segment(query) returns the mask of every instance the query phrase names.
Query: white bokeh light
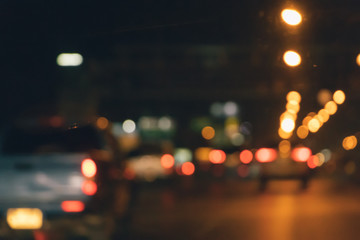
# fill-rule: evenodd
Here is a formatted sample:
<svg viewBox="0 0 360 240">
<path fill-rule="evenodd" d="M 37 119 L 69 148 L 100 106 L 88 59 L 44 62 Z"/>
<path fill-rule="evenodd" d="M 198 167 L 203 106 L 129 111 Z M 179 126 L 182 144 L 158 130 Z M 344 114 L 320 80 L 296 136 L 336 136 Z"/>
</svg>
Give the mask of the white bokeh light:
<svg viewBox="0 0 360 240">
<path fill-rule="evenodd" d="M 81 54 L 77 53 L 61 53 L 63 54 L 59 54 L 57 58 L 57 64 L 60 66 L 78 66 L 82 64 L 83 60 L 83 58 Z"/>
<path fill-rule="evenodd" d="M 129 119 L 127 121 L 126 119 L 123 123 L 122 127 L 124 132 L 129 133 L 133 133 L 136 129 L 136 125 L 134 121 Z"/>
</svg>

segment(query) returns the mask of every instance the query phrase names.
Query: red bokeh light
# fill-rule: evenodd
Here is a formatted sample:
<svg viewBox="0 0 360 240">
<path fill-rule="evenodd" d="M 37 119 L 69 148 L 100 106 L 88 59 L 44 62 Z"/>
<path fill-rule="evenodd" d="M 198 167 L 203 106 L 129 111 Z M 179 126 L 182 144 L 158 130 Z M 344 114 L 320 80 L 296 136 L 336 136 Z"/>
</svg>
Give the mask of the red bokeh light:
<svg viewBox="0 0 360 240">
<path fill-rule="evenodd" d="M 316 162 L 317 158 L 316 160 L 316 156 L 310 156 L 312 157 L 308 158 L 307 163 L 308 167 L 312 169 L 316 168 L 317 167 Z"/>
<path fill-rule="evenodd" d="M 90 196 L 94 195 L 97 191 L 97 184 L 93 181 L 84 181 L 82 185 L 82 189 L 83 193 Z"/>
<path fill-rule="evenodd" d="M 161 157 L 160 162 L 161 160 L 161 166 L 164 168 L 168 169 L 173 167 L 175 163 L 175 160 L 173 156 L 169 154 L 165 154 Z"/>
<path fill-rule="evenodd" d="M 249 150 L 243 150 L 240 154 L 240 161 L 245 164 L 246 164 L 250 163 L 253 159 L 253 153 Z"/>
<path fill-rule="evenodd" d="M 263 163 L 270 162 L 274 161 L 277 157 L 277 151 L 275 149 L 269 148 L 261 148 L 256 151 L 255 156 L 256 160 Z"/>
<path fill-rule="evenodd" d="M 214 164 L 221 164 L 225 161 L 226 157 L 226 156 L 225 152 L 221 150 L 218 150 L 214 149 L 216 150 L 211 150 L 209 154 L 209 161 Z"/>
<path fill-rule="evenodd" d="M 61 203 L 61 207 L 64 212 L 82 212 L 85 208 L 85 206 L 83 202 L 79 201 L 64 201 Z"/>
<path fill-rule="evenodd" d="M 188 176 L 192 175 L 195 171 L 195 167 L 193 163 L 189 162 L 186 162 L 182 165 L 181 170 L 184 175 L 188 175 Z"/>
<path fill-rule="evenodd" d="M 310 149 L 306 147 L 301 147 L 293 149 L 291 156 L 292 157 L 294 161 L 301 162 L 305 162 L 311 157 L 312 153 L 311 149 Z"/>
</svg>

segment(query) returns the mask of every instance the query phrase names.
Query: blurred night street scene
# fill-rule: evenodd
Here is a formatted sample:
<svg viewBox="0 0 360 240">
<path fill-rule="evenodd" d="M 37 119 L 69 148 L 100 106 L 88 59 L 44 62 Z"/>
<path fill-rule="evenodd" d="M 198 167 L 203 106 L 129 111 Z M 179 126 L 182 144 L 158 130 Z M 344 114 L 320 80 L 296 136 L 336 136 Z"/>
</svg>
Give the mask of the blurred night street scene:
<svg viewBox="0 0 360 240">
<path fill-rule="evenodd" d="M 149 0 L 97 1 L 18 1 L 2 0 L 0 4 L 1 53 L 0 126 L 0 239 L 39 240 L 115 240 L 184 239 L 205 240 L 241 239 L 258 240 L 359 239 L 360 230 L 360 87 L 360 2 L 355 0 L 329 0 L 309 1 L 281 0 L 225 1 L 213 0 L 153 1 Z"/>
</svg>

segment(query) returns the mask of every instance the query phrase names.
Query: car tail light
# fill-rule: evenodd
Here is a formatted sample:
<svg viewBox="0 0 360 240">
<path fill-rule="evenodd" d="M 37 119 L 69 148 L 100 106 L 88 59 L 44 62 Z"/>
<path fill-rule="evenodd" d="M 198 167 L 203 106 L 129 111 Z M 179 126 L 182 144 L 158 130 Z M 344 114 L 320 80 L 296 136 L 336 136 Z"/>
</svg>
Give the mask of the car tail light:
<svg viewBox="0 0 360 240">
<path fill-rule="evenodd" d="M 90 196 L 94 195 L 97 191 L 97 185 L 94 181 L 88 180 L 86 181 L 84 181 L 82 185 L 82 189 L 83 193 Z"/>
<path fill-rule="evenodd" d="M 299 148 L 294 148 L 292 151 L 291 157 L 292 157 L 294 161 L 301 162 L 305 162 L 312 156 L 312 152 L 310 148 L 304 147 L 297 147 Z"/>
<path fill-rule="evenodd" d="M 182 174 L 189 176 L 193 174 L 195 171 L 195 167 L 193 163 L 189 162 L 185 162 L 181 167 Z"/>
<path fill-rule="evenodd" d="M 255 154 L 255 158 L 260 162 L 263 163 L 270 162 L 274 161 L 277 157 L 277 151 L 275 149 L 269 148 L 261 148 L 257 150 Z"/>
<path fill-rule="evenodd" d="M 216 149 L 212 150 L 211 150 L 209 154 L 209 161 L 214 164 L 221 164 L 225 162 L 226 158 L 226 153 L 224 151 Z"/>
<path fill-rule="evenodd" d="M 85 208 L 85 206 L 83 202 L 79 201 L 64 201 L 61 203 L 61 207 L 64 212 L 82 212 Z"/>
<path fill-rule="evenodd" d="M 86 177 L 90 178 L 95 176 L 97 171 L 97 168 L 95 162 L 91 159 L 86 159 L 82 161 L 81 168 L 82 174 Z"/>
</svg>

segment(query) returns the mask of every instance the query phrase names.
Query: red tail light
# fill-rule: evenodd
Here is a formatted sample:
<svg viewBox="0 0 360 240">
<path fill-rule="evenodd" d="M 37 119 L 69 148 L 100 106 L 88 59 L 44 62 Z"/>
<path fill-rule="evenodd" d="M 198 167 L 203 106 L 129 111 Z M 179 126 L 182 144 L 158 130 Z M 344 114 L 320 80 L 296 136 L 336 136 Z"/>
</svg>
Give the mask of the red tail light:
<svg viewBox="0 0 360 240">
<path fill-rule="evenodd" d="M 87 180 L 89 181 L 84 181 L 82 185 L 82 189 L 83 193 L 90 196 L 94 195 L 97 191 L 97 184 L 93 181 Z"/>
<path fill-rule="evenodd" d="M 83 202 L 79 201 L 64 201 L 61 203 L 61 207 L 64 212 L 82 212 L 85 208 L 85 206 Z"/>
<path fill-rule="evenodd" d="M 81 168 L 82 174 L 86 177 L 90 178 L 95 176 L 97 171 L 97 168 L 95 162 L 91 159 L 86 159 L 82 161 Z"/>
<path fill-rule="evenodd" d="M 181 167 L 182 174 L 190 176 L 191 175 L 195 172 L 195 167 L 193 163 L 189 162 L 185 162 Z"/>
<path fill-rule="evenodd" d="M 168 169 L 173 167 L 175 163 L 175 160 L 173 156 L 169 154 L 164 154 L 161 158 L 160 160 L 161 162 L 162 167 Z"/>
<path fill-rule="evenodd" d="M 243 150 L 240 154 L 240 161 L 245 164 L 249 164 L 253 159 L 253 153 L 249 150 Z"/>
<path fill-rule="evenodd" d="M 209 159 L 211 163 L 216 164 L 221 164 L 225 162 L 226 158 L 226 153 L 224 151 L 215 149 L 213 150 L 211 150 L 209 154 Z"/>
<path fill-rule="evenodd" d="M 312 153 L 311 149 L 306 147 L 299 147 L 294 149 L 293 150 L 291 156 L 292 157 L 294 161 L 301 162 L 305 162 L 311 157 Z"/>
<path fill-rule="evenodd" d="M 260 162 L 264 163 L 266 162 L 270 162 L 274 161 L 277 157 L 277 151 L 275 149 L 269 148 L 260 148 L 255 154 L 255 158 Z"/>
</svg>

